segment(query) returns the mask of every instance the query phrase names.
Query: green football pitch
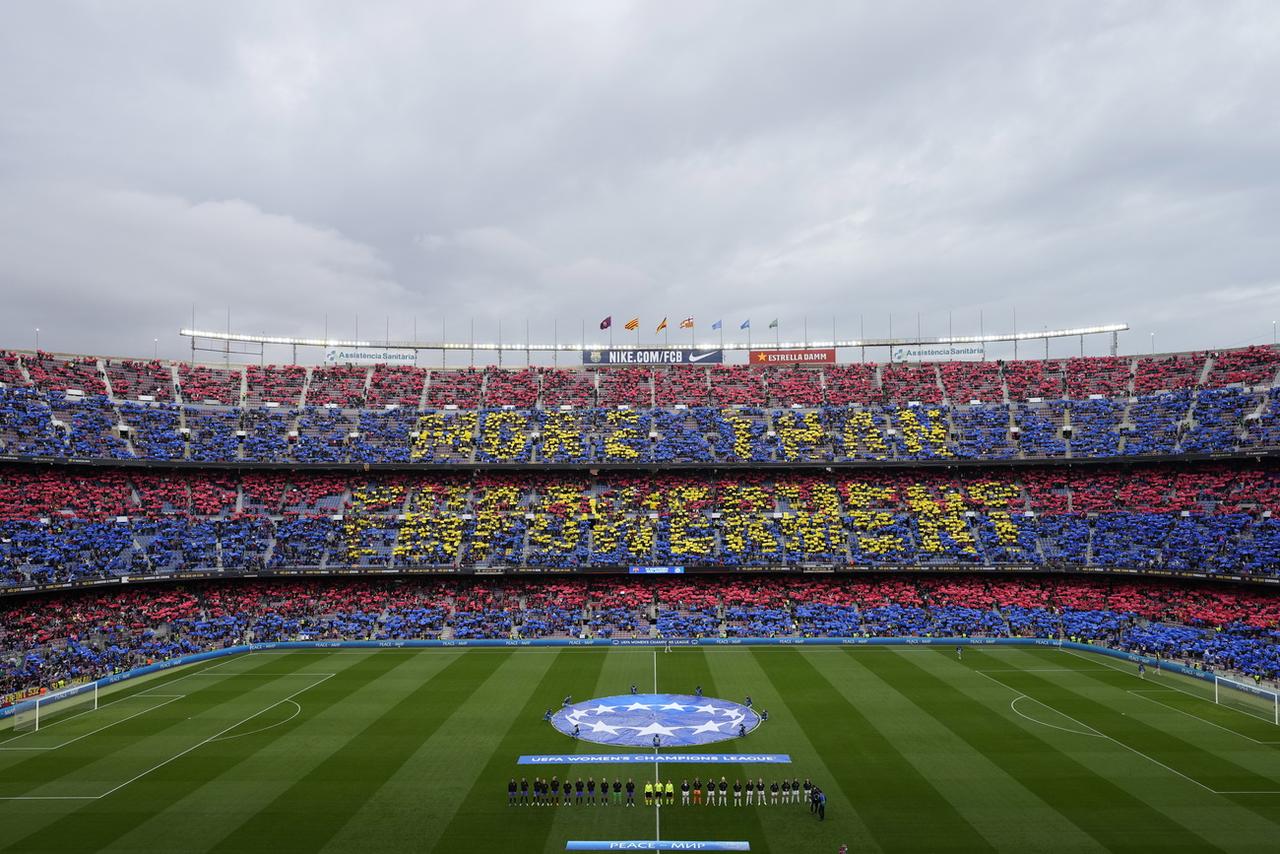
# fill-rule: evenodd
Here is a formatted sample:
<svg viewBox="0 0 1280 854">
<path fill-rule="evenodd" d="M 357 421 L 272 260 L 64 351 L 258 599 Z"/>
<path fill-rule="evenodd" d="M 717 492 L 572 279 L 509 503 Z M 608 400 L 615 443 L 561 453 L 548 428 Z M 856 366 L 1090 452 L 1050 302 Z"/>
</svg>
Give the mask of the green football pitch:
<svg viewBox="0 0 1280 854">
<path fill-rule="evenodd" d="M 1131 664 L 1043 647 L 967 649 L 961 661 L 950 648 L 677 648 L 670 653 L 649 649 L 336 650 L 258 653 L 194 665 L 102 692 L 98 710 L 52 717 L 35 733 L 0 732 L 0 848 L 17 851 L 340 851 L 557 852 L 570 840 L 745 840 L 759 852 L 834 852 L 844 842 L 854 851 L 1280 851 L 1280 730 L 1260 711 L 1213 704 L 1212 686 L 1163 673 L 1139 679 Z M 576 701 L 652 688 L 687 694 L 700 684 L 708 696 L 740 701 L 749 693 L 771 719 L 749 735 L 702 750 L 790 754 L 793 764 L 719 767 L 663 764 L 661 776 L 676 782 L 699 775 L 810 777 L 828 794 L 827 818 L 820 823 L 805 805 L 650 808 L 507 806 L 506 783 L 513 773 L 645 777 L 653 765 L 519 768 L 519 754 L 601 752 L 600 746 L 573 742 L 543 721 L 543 712 L 571 693 Z"/>
</svg>

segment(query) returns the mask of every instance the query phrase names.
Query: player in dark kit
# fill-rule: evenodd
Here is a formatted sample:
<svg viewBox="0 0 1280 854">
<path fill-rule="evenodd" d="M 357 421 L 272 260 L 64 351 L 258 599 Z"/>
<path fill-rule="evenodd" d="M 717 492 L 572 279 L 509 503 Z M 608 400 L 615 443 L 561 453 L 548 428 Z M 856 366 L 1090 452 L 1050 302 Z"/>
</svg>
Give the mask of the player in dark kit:
<svg viewBox="0 0 1280 854">
<path fill-rule="evenodd" d="M 793 778 L 792 783 L 792 792 L 793 802 L 800 803 L 801 795 L 801 785 L 798 778 Z"/>
<path fill-rule="evenodd" d="M 550 799 L 552 805 L 559 805 L 560 799 L 560 783 L 557 776 L 553 776 L 550 785 Z"/>
<path fill-rule="evenodd" d="M 727 793 L 729 786 L 723 775 L 718 787 L 719 798 L 718 803 L 719 805 L 723 806 L 727 804 Z"/>
<path fill-rule="evenodd" d="M 515 778 L 514 777 L 510 779 L 508 786 L 508 805 L 515 805 L 516 800 L 517 786 Z"/>
<path fill-rule="evenodd" d="M 803 784 L 803 794 L 805 802 L 812 803 L 811 797 L 812 789 L 812 785 L 810 779 L 806 778 Z"/>
<path fill-rule="evenodd" d="M 784 804 L 789 803 L 791 799 L 790 785 L 789 781 L 784 778 L 781 783 L 781 802 Z"/>
<path fill-rule="evenodd" d="M 733 786 L 734 806 L 742 806 L 742 786 L 739 780 L 735 779 Z"/>
<path fill-rule="evenodd" d="M 688 780 L 684 779 L 682 782 L 680 789 L 681 793 L 681 801 L 682 805 L 686 806 L 690 805 L 690 799 L 691 787 Z"/>
<path fill-rule="evenodd" d="M 632 779 L 627 779 L 626 786 L 627 806 L 635 806 L 634 796 L 635 798 L 635 785 Z"/>
<path fill-rule="evenodd" d="M 603 806 L 608 806 L 609 802 L 609 789 L 610 787 L 608 778 L 606 777 L 600 781 L 600 804 Z"/>
<path fill-rule="evenodd" d="M 528 795 L 529 787 L 527 779 L 521 777 L 520 786 L 520 803 L 524 805 L 528 805 Z"/>
<path fill-rule="evenodd" d="M 587 781 L 587 800 L 588 804 L 594 805 L 595 801 L 596 784 L 594 778 L 589 777 Z"/>
<path fill-rule="evenodd" d="M 779 798 L 780 788 L 778 783 L 775 779 L 770 785 L 770 805 L 777 805 Z"/>
</svg>

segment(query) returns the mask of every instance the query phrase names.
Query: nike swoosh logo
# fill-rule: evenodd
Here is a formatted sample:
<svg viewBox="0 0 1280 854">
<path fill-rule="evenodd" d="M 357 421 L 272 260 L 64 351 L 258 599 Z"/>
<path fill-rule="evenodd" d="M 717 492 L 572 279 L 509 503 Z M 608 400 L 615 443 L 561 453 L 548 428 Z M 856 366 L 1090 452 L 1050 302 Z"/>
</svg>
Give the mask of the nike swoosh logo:
<svg viewBox="0 0 1280 854">
<path fill-rule="evenodd" d="M 714 351 L 698 355 L 690 355 L 688 361 L 691 362 L 698 362 L 706 359 L 715 356 L 718 351 Z"/>
</svg>

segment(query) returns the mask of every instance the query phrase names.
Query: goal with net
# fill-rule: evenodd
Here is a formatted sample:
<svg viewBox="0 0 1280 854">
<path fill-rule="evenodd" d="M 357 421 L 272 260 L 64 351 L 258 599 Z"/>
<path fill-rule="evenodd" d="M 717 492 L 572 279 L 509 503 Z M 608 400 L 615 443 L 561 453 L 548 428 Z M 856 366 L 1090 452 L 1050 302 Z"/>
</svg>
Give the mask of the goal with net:
<svg viewBox="0 0 1280 854">
<path fill-rule="evenodd" d="M 1280 693 L 1257 685 L 1238 681 L 1225 677 L 1214 675 L 1214 700 L 1216 704 L 1227 706 L 1270 721 L 1280 726 Z"/>
<path fill-rule="evenodd" d="M 20 732 L 30 732 L 38 730 L 60 720 L 98 708 L 98 686 L 95 681 L 53 692 L 19 703 L 15 708 L 12 718 L 14 730 Z"/>
</svg>

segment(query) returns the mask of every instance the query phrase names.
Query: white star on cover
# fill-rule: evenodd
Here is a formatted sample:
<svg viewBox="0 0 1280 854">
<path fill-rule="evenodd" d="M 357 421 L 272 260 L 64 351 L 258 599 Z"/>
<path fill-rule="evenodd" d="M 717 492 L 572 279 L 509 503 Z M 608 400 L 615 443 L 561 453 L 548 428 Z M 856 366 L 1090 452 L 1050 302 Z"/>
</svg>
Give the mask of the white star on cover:
<svg viewBox="0 0 1280 854">
<path fill-rule="evenodd" d="M 655 736 L 661 739 L 664 746 L 691 746 L 737 737 L 743 728 L 752 729 L 759 723 L 758 715 L 745 707 L 725 700 L 717 701 L 683 695 L 645 694 L 639 695 L 608 697 L 564 709 L 553 718 L 553 726 L 568 734 L 577 727 L 578 737 L 604 744 L 623 744 L 648 747 Z"/>
</svg>

